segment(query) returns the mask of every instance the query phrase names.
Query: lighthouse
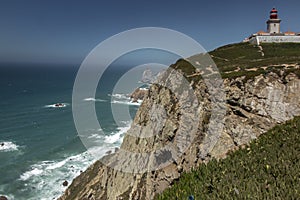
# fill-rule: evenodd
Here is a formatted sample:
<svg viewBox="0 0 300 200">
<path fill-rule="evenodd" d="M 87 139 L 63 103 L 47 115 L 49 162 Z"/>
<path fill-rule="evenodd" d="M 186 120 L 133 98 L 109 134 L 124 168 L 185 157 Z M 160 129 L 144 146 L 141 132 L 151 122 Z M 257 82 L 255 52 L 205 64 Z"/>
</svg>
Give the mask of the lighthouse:
<svg viewBox="0 0 300 200">
<path fill-rule="evenodd" d="M 278 17 L 278 12 L 274 7 L 270 12 L 270 17 L 268 21 L 267 22 L 267 32 L 271 34 L 279 34 L 280 32 L 280 24 L 281 20 Z"/>
<path fill-rule="evenodd" d="M 298 33 L 290 31 L 284 32 L 285 33 L 280 32 L 280 24 L 281 20 L 278 17 L 278 13 L 277 9 L 273 8 L 270 12 L 270 16 L 267 22 L 267 32 L 263 31 L 260 31 L 251 35 L 251 36 L 242 41 L 247 42 L 248 42 L 252 44 L 256 44 L 259 45 L 262 43 L 300 43 L 300 33 Z"/>
</svg>

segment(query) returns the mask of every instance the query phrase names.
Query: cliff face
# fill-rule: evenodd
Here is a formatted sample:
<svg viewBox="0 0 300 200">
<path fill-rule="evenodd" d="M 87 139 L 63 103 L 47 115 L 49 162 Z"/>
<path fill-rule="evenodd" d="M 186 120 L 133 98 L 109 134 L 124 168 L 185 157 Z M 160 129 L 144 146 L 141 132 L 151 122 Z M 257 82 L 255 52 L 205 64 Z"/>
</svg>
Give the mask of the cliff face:
<svg viewBox="0 0 300 200">
<path fill-rule="evenodd" d="M 132 94 L 130 96 L 132 102 L 138 102 L 138 100 L 143 100 L 146 95 L 147 95 L 147 89 L 136 88 Z"/>
<path fill-rule="evenodd" d="M 137 113 L 131 128 L 126 135 L 119 152 L 106 156 L 91 166 L 77 178 L 73 182 L 60 199 L 64 200 L 87 199 L 152 199 L 155 195 L 171 185 L 173 181 L 179 178 L 181 173 L 189 170 L 203 162 L 208 162 L 212 158 L 224 158 L 227 152 L 238 149 L 268 130 L 278 123 L 283 122 L 300 114 L 300 78 L 288 70 L 283 68 L 281 73 L 275 73 L 271 72 L 255 76 L 249 79 L 244 76 L 232 79 L 224 79 L 225 108 L 226 112 L 220 123 L 223 127 L 222 131 L 218 133 L 219 128 L 214 131 L 209 128 L 209 121 L 216 117 L 212 114 L 213 104 L 207 87 L 207 83 L 201 79 L 193 79 L 189 85 L 193 88 L 192 93 L 193 99 L 184 100 L 191 95 L 188 89 L 180 90 L 173 88 L 172 92 L 168 88 L 155 84 L 151 86 L 145 99 Z M 160 155 L 150 153 L 169 145 L 180 146 L 183 140 L 183 145 L 188 143 L 182 154 L 178 155 L 169 148 L 164 149 L 164 155 L 172 157 L 166 165 L 160 165 Z M 180 84 L 183 80 L 175 76 L 169 79 L 169 87 Z M 123 154 L 128 151 L 138 153 L 150 152 L 149 157 L 137 156 L 141 154 Z M 154 132 L 159 131 L 151 137 L 136 137 L 145 135 L 149 132 Z M 185 77 L 200 76 L 195 71 Z M 194 123 L 198 120 L 194 131 L 189 125 Z M 294 65 L 293 69 L 299 70 L 299 65 Z M 197 132 L 191 139 L 190 132 Z M 122 164 L 118 166 L 114 165 L 117 161 Z M 178 100 L 178 95 L 182 97 L 182 101 Z M 158 170 L 151 169 L 155 165 Z M 156 113 L 163 113 L 163 117 Z M 222 107 L 218 102 L 216 105 Z"/>
</svg>

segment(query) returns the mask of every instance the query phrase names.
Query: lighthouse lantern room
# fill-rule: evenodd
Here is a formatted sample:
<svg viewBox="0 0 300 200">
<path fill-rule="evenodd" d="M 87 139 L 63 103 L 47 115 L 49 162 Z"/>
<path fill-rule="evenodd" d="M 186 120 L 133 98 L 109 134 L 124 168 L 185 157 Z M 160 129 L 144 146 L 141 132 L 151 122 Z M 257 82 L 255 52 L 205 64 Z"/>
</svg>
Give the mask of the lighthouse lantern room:
<svg viewBox="0 0 300 200">
<path fill-rule="evenodd" d="M 280 32 L 280 24 L 281 20 L 278 17 L 278 12 L 274 7 L 270 12 L 270 18 L 267 22 L 267 29 L 268 33 L 273 34 L 279 34 Z"/>
</svg>

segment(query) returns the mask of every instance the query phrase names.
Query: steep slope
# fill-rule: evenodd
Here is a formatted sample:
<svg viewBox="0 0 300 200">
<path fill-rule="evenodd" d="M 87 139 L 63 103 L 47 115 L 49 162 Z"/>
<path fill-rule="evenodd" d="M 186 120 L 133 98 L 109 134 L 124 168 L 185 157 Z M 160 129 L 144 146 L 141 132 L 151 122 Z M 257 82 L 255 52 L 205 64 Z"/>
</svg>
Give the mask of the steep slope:
<svg viewBox="0 0 300 200">
<path fill-rule="evenodd" d="M 283 124 L 277 126 L 270 130 L 265 134 L 261 135 L 257 140 L 253 140 L 249 145 L 232 153 L 225 159 L 217 161 L 213 160 L 206 164 L 202 164 L 191 172 L 185 174 L 170 188 L 157 197 L 157 199 L 188 199 L 188 196 L 192 195 L 197 199 L 220 199 L 224 200 L 239 199 L 300 199 L 300 136 L 300 116 Z"/>
<path fill-rule="evenodd" d="M 299 66 L 296 62 L 300 56 L 300 51 L 295 53 L 292 47 L 286 44 L 274 47 L 285 51 L 280 51 L 280 56 L 274 53 L 264 60 L 260 53 L 247 57 L 249 51 L 254 52 L 259 51 L 258 47 L 245 43 L 221 48 L 211 52 L 224 78 L 224 82 L 220 83 L 211 79 L 207 82 L 200 77 L 206 72 L 198 71 L 185 60 L 180 60 L 170 67 L 168 75 L 176 71 L 184 75 L 185 79 L 177 75 L 164 78 L 168 83 L 168 87 L 157 84 L 152 85 L 143 103 L 137 113 L 131 128 L 126 135 L 119 151 L 101 159 L 76 178 L 60 199 L 143 199 L 152 199 L 156 193 L 160 193 L 177 179 L 183 172 L 188 171 L 202 163 L 208 161 L 212 158 L 224 158 L 227 152 L 236 149 L 254 139 L 274 126 L 300 114 L 300 102 L 299 93 L 300 89 Z M 210 88 L 218 88 L 224 83 L 225 105 L 213 95 L 220 92 Z M 178 155 L 169 148 L 163 148 L 167 146 L 182 148 L 182 154 Z M 193 63 L 201 62 L 202 55 L 197 55 L 188 59 Z M 189 80 L 189 85 L 193 89 L 178 87 L 183 84 L 185 80 Z M 217 113 L 213 112 L 216 107 L 221 110 L 225 108 L 226 113 Z M 294 53 L 287 58 L 283 56 L 281 52 L 290 52 Z M 155 133 L 152 137 L 140 137 L 150 132 Z M 165 166 L 160 165 L 163 160 L 170 160 Z M 137 156 L 143 153 L 149 153 L 149 157 Z M 163 149 L 163 153 L 155 153 L 157 149 Z M 118 162 L 123 164 L 117 168 L 114 164 Z M 128 155 L 121 152 L 132 152 L 137 153 Z M 158 170 L 153 170 L 153 162 Z M 245 57 L 241 59 L 240 50 Z M 189 126 L 195 122 L 197 126 Z M 249 60 L 254 60 L 248 66 Z M 233 57 L 234 52 L 239 54 Z M 195 136 L 190 134 L 196 132 Z M 179 101 L 178 96 L 183 100 Z"/>
</svg>

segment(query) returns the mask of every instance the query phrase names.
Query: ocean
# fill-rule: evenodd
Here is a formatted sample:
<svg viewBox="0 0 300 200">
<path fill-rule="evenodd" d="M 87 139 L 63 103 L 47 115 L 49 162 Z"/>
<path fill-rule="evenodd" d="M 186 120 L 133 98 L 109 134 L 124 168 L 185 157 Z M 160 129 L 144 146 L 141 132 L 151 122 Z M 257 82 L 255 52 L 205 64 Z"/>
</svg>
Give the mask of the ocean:
<svg viewBox="0 0 300 200">
<path fill-rule="evenodd" d="M 89 154 L 78 136 L 74 123 L 72 113 L 72 90 L 78 67 L 46 67 L 42 66 L 32 67 L 15 67 L 5 66 L 0 68 L 0 180 L 0 195 L 4 195 L 11 200 L 46 200 L 55 199 L 61 195 L 66 188 L 62 183 L 66 180 L 70 184 L 73 178 L 77 176 L 96 160 Z M 125 132 L 129 129 L 131 121 L 123 121 L 121 126 L 115 124 L 111 111 L 111 105 L 126 106 L 129 110 L 132 117 L 139 107 L 139 103 L 130 103 L 127 95 L 122 93 L 112 93 L 113 86 L 123 72 L 115 69 L 107 72 L 104 79 L 100 84 L 104 87 L 96 93 L 96 97 L 87 97 L 81 100 L 85 103 L 95 103 L 98 119 L 101 123 L 104 135 L 97 135 L 97 131 L 95 131 L 95 138 L 102 141 L 103 145 L 102 150 L 103 155 L 108 151 L 120 146 Z M 64 107 L 56 107 L 55 103 L 63 103 Z"/>
</svg>

